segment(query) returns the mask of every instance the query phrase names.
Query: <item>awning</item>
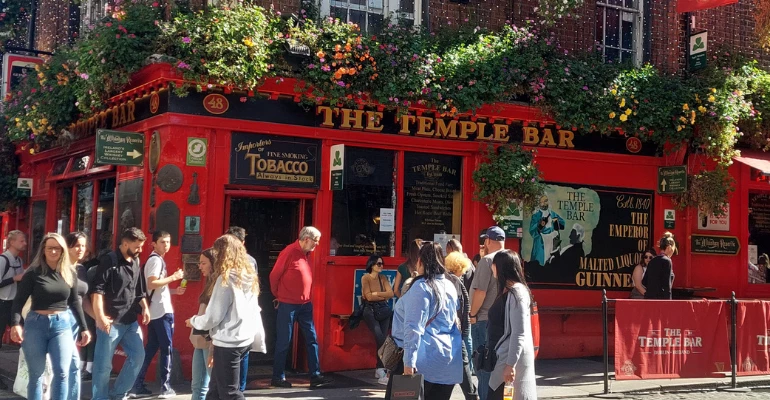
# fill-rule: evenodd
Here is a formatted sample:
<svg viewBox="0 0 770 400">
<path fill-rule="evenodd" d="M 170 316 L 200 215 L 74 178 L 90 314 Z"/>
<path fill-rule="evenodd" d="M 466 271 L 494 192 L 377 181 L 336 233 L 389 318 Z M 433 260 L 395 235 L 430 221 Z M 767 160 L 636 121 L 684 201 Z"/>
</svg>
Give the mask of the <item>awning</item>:
<svg viewBox="0 0 770 400">
<path fill-rule="evenodd" d="M 734 158 L 734 160 L 741 163 L 749 166 L 762 172 L 763 175 L 770 176 L 770 153 L 758 151 L 741 150 L 741 156 Z"/>
</svg>

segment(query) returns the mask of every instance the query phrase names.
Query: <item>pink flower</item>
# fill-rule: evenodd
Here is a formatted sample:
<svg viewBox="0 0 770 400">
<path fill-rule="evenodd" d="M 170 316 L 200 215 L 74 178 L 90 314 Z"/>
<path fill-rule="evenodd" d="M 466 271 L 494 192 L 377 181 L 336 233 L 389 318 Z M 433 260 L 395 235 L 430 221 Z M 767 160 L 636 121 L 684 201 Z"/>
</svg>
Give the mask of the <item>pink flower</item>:
<svg viewBox="0 0 770 400">
<path fill-rule="evenodd" d="M 182 39 L 183 43 L 189 44 L 191 41 L 192 40 L 188 37 L 183 37 Z"/>
</svg>

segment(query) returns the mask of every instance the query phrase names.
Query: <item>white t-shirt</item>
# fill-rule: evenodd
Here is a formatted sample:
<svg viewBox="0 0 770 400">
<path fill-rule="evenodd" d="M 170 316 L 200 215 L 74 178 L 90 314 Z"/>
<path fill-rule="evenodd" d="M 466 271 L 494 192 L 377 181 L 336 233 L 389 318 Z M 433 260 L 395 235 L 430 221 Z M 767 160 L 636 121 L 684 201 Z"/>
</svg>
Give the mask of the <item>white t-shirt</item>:
<svg viewBox="0 0 770 400">
<path fill-rule="evenodd" d="M 171 293 L 167 284 L 153 291 L 148 289 L 148 296 L 152 293 L 150 308 L 150 318 L 153 320 L 160 318 L 169 313 L 173 313 L 173 308 L 171 300 Z M 154 251 L 150 256 L 145 265 L 144 272 L 146 278 L 153 276 L 162 279 L 168 276 L 168 272 L 165 266 L 165 261 Z M 149 280 L 147 282 L 149 286 Z"/>
</svg>

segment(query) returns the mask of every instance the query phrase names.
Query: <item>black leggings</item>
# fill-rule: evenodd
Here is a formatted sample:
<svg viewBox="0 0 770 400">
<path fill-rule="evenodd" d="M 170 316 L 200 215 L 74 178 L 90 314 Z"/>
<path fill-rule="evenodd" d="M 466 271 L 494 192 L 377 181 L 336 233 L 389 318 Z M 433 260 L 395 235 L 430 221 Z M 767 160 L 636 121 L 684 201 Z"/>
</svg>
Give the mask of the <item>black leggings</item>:
<svg viewBox="0 0 770 400">
<path fill-rule="evenodd" d="M 463 380 L 460 386 L 463 392 L 464 396 L 466 400 L 477 399 L 478 395 L 476 386 L 472 379 L 470 368 L 469 357 L 467 351 L 466 346 L 462 345 L 463 371 Z"/>
<path fill-rule="evenodd" d="M 376 346 L 375 353 L 382 346 L 389 332 L 391 323 L 391 318 L 388 318 L 382 321 L 377 321 L 371 307 L 364 307 L 363 312 L 363 318 L 366 324 L 375 337 L 377 348 Z M 382 362 L 377 355 L 377 368 L 383 368 Z"/>
<path fill-rule="evenodd" d="M 249 350 L 249 346 L 238 348 L 230 348 L 214 346 L 213 353 L 214 367 L 212 368 L 209 389 L 205 400 L 244 400 L 243 392 L 240 389 L 240 367 L 241 361 Z"/>
</svg>

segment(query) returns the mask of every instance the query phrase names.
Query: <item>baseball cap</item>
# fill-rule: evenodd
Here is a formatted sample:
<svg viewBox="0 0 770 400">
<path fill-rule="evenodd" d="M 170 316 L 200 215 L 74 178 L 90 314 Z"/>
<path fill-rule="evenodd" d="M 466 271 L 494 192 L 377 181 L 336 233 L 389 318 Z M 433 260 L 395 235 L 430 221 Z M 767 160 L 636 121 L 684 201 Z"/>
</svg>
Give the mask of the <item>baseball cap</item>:
<svg viewBox="0 0 770 400">
<path fill-rule="evenodd" d="M 489 240 L 496 241 L 501 241 L 505 240 L 506 236 L 504 230 L 497 226 L 493 226 L 489 228 L 488 228 L 486 232 L 486 234 L 489 239 Z"/>
</svg>

